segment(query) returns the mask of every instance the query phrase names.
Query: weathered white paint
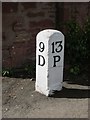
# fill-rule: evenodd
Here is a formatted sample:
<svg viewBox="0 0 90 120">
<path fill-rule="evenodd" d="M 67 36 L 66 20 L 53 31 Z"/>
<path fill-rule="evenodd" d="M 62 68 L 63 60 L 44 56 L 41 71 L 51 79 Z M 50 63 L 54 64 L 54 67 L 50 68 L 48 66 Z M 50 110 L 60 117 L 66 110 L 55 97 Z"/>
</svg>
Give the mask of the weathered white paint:
<svg viewBox="0 0 90 120">
<path fill-rule="evenodd" d="M 57 90 L 60 91 L 62 89 L 63 75 L 63 70 L 64 54 L 64 36 L 60 31 L 49 29 L 45 30 L 44 30 L 38 33 L 36 39 L 36 82 L 35 87 L 36 91 L 37 91 L 47 96 L 51 95 L 52 93 L 53 95 L 53 91 Z"/>
</svg>

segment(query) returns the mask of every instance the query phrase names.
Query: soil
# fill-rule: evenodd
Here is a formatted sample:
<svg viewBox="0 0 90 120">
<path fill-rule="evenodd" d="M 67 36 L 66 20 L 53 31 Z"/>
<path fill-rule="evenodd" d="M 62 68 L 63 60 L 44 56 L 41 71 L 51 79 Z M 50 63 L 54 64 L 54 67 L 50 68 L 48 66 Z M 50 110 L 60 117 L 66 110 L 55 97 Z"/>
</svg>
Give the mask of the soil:
<svg viewBox="0 0 90 120">
<path fill-rule="evenodd" d="M 71 84 L 67 81 L 64 81 L 63 84 L 63 89 L 60 91 L 55 93 L 53 96 L 47 97 L 35 91 L 35 80 L 33 79 L 12 78 L 7 77 L 3 77 L 2 82 L 2 102 L 3 118 L 88 118 L 88 88 L 89 90 L 88 86 L 75 84 Z"/>
</svg>

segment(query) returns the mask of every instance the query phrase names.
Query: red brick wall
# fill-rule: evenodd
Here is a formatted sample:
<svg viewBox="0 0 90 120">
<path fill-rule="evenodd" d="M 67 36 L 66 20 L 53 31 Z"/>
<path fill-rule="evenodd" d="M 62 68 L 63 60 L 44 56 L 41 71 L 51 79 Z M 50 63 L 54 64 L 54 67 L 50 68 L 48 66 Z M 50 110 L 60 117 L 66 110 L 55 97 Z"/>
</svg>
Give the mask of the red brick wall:
<svg viewBox="0 0 90 120">
<path fill-rule="evenodd" d="M 32 2 L 26 3 L 11 3 L 7 2 L 9 3 L 3 3 L 2 8 L 2 13 L 3 13 L 2 17 L 3 25 L 2 29 L 3 33 L 3 43 L 2 41 L 3 55 L 2 53 L 3 58 L 2 63 L 3 63 L 3 67 L 7 68 L 20 66 L 21 65 L 24 63 L 29 61 L 35 59 L 35 52 L 36 44 L 35 46 L 36 40 L 36 36 L 38 32 L 44 29 L 51 28 L 55 28 L 55 3 L 45 3 L 47 2 L 39 3 Z"/>
<path fill-rule="evenodd" d="M 65 30 L 64 26 L 60 26 L 62 27 L 58 26 L 58 25 L 62 25 L 62 23 L 66 23 L 68 21 L 73 19 L 77 21 L 81 26 L 85 23 L 88 18 L 90 18 L 90 2 L 65 2 L 63 3 L 62 1 L 61 3 L 57 3 L 57 10 L 58 8 L 57 12 L 58 18 L 57 16 L 58 21 L 57 24 L 58 22 L 57 26 L 58 29 L 65 33 L 66 30 Z"/>
<path fill-rule="evenodd" d="M 56 25 L 58 29 L 62 31 L 65 32 L 65 30 L 63 31 L 63 29 L 59 27 L 59 23 L 66 22 L 71 19 L 73 18 L 75 19 L 82 25 L 90 15 L 90 2 L 88 3 L 76 3 L 71 2 L 63 3 L 64 2 L 59 3 L 39 2 L 31 2 L 27 3 L 3 3 L 2 10 L 3 14 L 2 16 L 2 20 L 3 26 L 2 24 L 3 38 L 2 46 L 3 50 L 3 59 L 2 64 L 3 62 L 3 67 L 7 68 L 10 67 L 16 67 L 21 65 L 24 63 L 34 59 L 35 61 L 35 56 L 36 40 L 36 36 L 38 32 L 44 29 L 51 28 L 55 29 Z"/>
<path fill-rule="evenodd" d="M 76 3 L 72 2 L 74 3 L 64 3 L 64 17 L 63 15 L 64 21 L 66 21 L 72 19 L 76 19 L 77 22 L 81 25 L 85 22 L 88 17 L 89 17 L 90 13 L 89 8 L 90 10 L 90 6 L 89 2 L 74 2 Z"/>
</svg>

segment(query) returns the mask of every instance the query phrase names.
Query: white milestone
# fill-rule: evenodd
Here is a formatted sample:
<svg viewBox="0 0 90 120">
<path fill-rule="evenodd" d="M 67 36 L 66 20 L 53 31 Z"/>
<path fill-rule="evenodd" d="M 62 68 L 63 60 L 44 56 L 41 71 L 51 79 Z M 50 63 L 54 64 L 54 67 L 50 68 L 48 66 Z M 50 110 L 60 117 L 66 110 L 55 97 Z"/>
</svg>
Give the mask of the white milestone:
<svg viewBox="0 0 90 120">
<path fill-rule="evenodd" d="M 58 91 L 62 90 L 63 77 L 63 73 L 64 57 L 64 35 L 59 31 L 51 29 L 48 29 L 44 30 L 38 33 L 36 37 L 36 77 L 35 90 L 47 96 L 51 95 L 55 92 L 53 91 Z"/>
</svg>

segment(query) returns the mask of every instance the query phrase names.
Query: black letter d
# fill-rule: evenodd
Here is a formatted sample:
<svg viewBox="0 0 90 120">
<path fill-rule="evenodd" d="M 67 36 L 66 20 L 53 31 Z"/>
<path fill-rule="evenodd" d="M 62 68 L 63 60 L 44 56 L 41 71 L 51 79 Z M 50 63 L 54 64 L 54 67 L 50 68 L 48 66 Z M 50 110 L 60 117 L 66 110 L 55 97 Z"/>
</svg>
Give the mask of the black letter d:
<svg viewBox="0 0 90 120">
<path fill-rule="evenodd" d="M 38 65 L 43 66 L 44 66 L 45 62 L 45 60 L 43 56 L 42 55 L 38 55 Z M 42 60 L 44 62 L 39 62 Z M 40 60 L 40 58 L 41 58 L 41 59 Z"/>
</svg>

